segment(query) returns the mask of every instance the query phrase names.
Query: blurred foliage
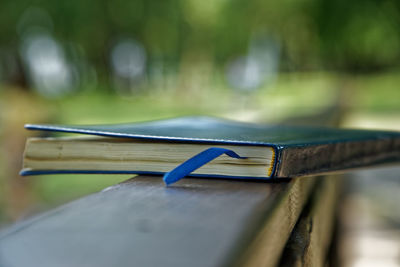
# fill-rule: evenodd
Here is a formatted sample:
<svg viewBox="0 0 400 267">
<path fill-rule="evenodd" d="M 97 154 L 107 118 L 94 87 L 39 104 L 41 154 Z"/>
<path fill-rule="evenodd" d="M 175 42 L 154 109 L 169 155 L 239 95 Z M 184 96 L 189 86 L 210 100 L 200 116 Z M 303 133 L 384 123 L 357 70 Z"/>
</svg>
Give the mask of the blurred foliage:
<svg viewBox="0 0 400 267">
<path fill-rule="evenodd" d="M 11 53 L 17 58 L 21 40 L 27 29 L 39 28 L 47 31 L 64 45 L 71 58 L 77 53 L 84 57 L 94 66 L 102 80 L 110 74 L 108 54 L 113 45 L 121 37 L 134 38 L 144 45 L 149 57 L 149 66 L 161 59 L 167 65 L 169 70 L 184 68 L 183 62 L 189 60 L 193 63 L 206 60 L 221 67 L 231 58 L 247 52 L 252 38 L 259 35 L 267 35 L 276 40 L 281 48 L 281 58 L 280 69 L 285 70 L 317 70 L 323 68 L 353 71 L 372 71 L 399 65 L 400 52 L 400 2 L 393 0 L 360 0 L 348 1 L 344 0 L 326 1 L 322 0 L 278 1 L 253 0 L 249 1 L 231 0 L 206 1 L 180 0 L 148 1 L 143 0 L 127 1 L 118 0 L 112 1 L 82 1 L 74 0 L 61 2 L 46 0 L 27 1 L 19 0 L 3 0 L 0 5 L 0 49 Z M 7 62 L 3 56 L 3 66 Z"/>
</svg>

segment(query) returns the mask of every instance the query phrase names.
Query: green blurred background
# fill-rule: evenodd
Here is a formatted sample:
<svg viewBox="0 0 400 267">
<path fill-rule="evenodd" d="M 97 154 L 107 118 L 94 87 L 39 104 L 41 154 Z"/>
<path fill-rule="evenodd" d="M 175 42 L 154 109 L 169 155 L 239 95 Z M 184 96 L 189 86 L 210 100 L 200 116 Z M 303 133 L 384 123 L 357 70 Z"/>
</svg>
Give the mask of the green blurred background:
<svg viewBox="0 0 400 267">
<path fill-rule="evenodd" d="M 85 124 L 130 122 L 184 115 L 205 114 L 248 121 L 277 122 L 291 118 L 291 122 L 301 122 L 301 117 L 327 112 L 340 114 L 339 124 L 346 127 L 400 129 L 400 2 L 395 0 L 297 0 L 268 1 L 262 0 L 219 0 L 211 1 L 177 0 L 149 1 L 142 0 L 86 1 L 40 1 L 2 0 L 0 4 L 0 140 L 1 146 L 0 171 L 0 226 L 14 221 L 124 180 L 127 176 L 76 175 L 42 176 L 22 178 L 18 175 L 26 137 L 38 133 L 28 133 L 23 128 L 23 123 L 56 123 Z"/>
</svg>

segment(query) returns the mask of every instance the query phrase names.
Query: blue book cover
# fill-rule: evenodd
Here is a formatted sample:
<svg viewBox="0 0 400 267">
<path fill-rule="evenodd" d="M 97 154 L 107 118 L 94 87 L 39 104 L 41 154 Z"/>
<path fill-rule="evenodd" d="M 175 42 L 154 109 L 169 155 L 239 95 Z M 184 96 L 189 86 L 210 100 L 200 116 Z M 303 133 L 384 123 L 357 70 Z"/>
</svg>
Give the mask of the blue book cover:
<svg viewBox="0 0 400 267">
<path fill-rule="evenodd" d="M 400 132 L 363 130 L 337 129 L 333 128 L 253 124 L 207 117 L 185 117 L 164 120 L 128 124 L 75 126 L 67 125 L 37 125 L 29 124 L 25 125 L 26 129 L 33 130 L 62 132 L 107 137 L 114 139 L 123 138 L 129 141 L 142 140 L 148 143 L 155 142 L 163 142 L 169 144 L 181 144 L 206 145 L 207 150 L 197 154 L 193 159 L 189 159 L 181 164 L 177 163 L 178 169 L 172 176 L 190 175 L 195 176 L 206 176 L 230 178 L 249 178 L 264 179 L 312 175 L 340 170 L 400 161 Z M 236 159 L 239 163 L 248 161 L 247 156 L 239 153 L 244 148 L 255 146 L 271 150 L 271 161 L 263 175 L 253 175 L 239 172 L 241 175 L 206 173 L 196 174 L 195 170 L 223 154 Z M 120 170 L 85 169 L 75 170 L 67 168 L 63 169 L 45 169 L 25 168 L 21 171 L 21 175 L 27 175 L 53 173 L 150 173 L 163 174 L 168 171 L 151 171 L 136 168 Z"/>
</svg>

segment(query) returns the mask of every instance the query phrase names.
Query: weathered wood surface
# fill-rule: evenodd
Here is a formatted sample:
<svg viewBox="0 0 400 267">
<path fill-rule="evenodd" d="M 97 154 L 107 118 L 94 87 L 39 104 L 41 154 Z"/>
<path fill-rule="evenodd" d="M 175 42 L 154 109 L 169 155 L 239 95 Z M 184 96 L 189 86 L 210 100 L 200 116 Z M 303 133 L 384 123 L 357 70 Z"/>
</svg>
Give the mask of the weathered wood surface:
<svg viewBox="0 0 400 267">
<path fill-rule="evenodd" d="M 302 211 L 304 206 L 313 190 L 313 186 L 319 177 L 303 177 L 292 180 L 292 186 L 285 191 L 285 196 L 281 199 L 264 219 L 263 224 L 253 229 L 254 233 L 254 238 L 247 247 L 247 249 L 243 249 L 243 255 L 239 259 L 239 265 L 259 267 L 260 266 L 276 266 L 283 251 L 285 245 Z"/>
<path fill-rule="evenodd" d="M 0 234 L 0 266 L 175 266 L 221 266 L 244 265 L 257 266 L 261 263 L 266 266 L 273 266 L 278 260 L 285 244 L 313 185 L 314 178 L 301 178 L 287 182 L 273 183 L 215 179 L 185 179 L 169 187 L 165 187 L 160 176 L 140 176 L 60 207 L 52 211 L 18 224 Z"/>
<path fill-rule="evenodd" d="M 326 266 L 328 254 L 331 244 L 333 236 L 336 211 L 341 180 L 341 175 L 333 175 L 331 176 L 326 176 L 318 180 L 312 194 L 299 219 L 291 235 L 283 253 L 280 264 L 281 267 L 321 267 Z"/>
</svg>

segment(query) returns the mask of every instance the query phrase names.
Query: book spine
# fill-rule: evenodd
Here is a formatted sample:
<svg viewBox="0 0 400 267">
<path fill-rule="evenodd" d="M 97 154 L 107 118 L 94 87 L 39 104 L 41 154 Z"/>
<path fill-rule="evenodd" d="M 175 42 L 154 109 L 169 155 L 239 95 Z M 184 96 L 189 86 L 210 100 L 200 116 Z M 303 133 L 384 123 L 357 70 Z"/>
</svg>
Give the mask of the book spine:
<svg viewBox="0 0 400 267">
<path fill-rule="evenodd" d="M 364 141 L 351 141 L 338 143 L 302 146 L 288 146 L 279 148 L 278 157 L 276 161 L 276 168 L 274 173 L 274 177 L 279 178 L 283 178 L 325 173 L 341 170 L 380 164 L 396 162 L 400 161 L 400 138 L 389 138 L 380 140 Z"/>
<path fill-rule="evenodd" d="M 282 146 L 275 146 L 274 149 L 274 156 L 272 162 L 272 170 L 270 176 L 270 178 L 278 178 L 279 176 L 280 164 L 281 166 L 282 153 L 284 149 L 284 147 Z"/>
</svg>

